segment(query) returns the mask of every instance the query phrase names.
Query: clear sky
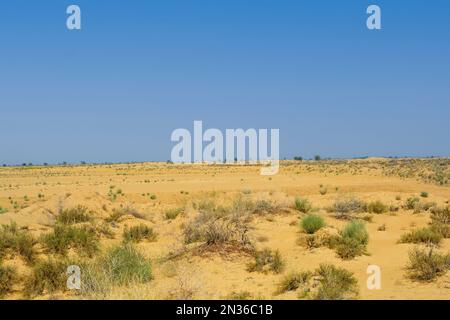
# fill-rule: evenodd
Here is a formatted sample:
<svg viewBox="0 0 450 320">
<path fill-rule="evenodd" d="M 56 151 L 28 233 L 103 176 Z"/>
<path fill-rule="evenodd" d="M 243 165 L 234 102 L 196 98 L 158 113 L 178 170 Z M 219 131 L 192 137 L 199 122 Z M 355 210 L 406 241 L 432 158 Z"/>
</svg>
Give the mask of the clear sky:
<svg viewBox="0 0 450 320">
<path fill-rule="evenodd" d="M 450 156 L 450 0 L 373 1 L 355 0 L 336 1 L 268 0 L 73 0 L 15 1 L 0 1 L 0 163 L 106 162 L 168 160 L 173 145 L 169 138 L 175 128 L 192 128 L 194 120 L 202 120 L 207 128 L 280 128 L 280 157 L 321 155 L 326 157 L 381 156 Z M 369 31 L 366 27 L 366 9 L 369 4 L 378 4 L 382 10 L 382 31 Z M 82 31 L 69 31 L 66 27 L 66 7 L 71 4 L 80 5 L 82 13 Z"/>
</svg>

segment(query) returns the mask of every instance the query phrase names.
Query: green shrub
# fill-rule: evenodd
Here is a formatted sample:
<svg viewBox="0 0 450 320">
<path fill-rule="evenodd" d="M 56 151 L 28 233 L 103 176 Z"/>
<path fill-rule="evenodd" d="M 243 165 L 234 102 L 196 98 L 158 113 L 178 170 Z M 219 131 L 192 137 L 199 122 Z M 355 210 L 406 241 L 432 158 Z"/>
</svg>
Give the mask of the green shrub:
<svg viewBox="0 0 450 320">
<path fill-rule="evenodd" d="M 3 214 L 8 212 L 8 210 L 7 209 L 0 206 L 0 214 Z"/>
<path fill-rule="evenodd" d="M 35 251 L 34 246 L 35 242 L 34 238 L 25 231 L 19 229 L 16 223 L 12 222 L 8 225 L 2 225 L 0 229 L 0 259 L 9 252 L 16 253 L 20 255 L 25 259 L 27 263 L 32 263 L 35 258 Z"/>
<path fill-rule="evenodd" d="M 69 224 L 73 224 L 90 221 L 92 219 L 90 215 L 88 214 L 88 210 L 86 207 L 82 206 L 77 206 L 77 207 L 60 211 L 59 215 L 57 217 L 56 221 L 62 224 L 69 225 Z"/>
<path fill-rule="evenodd" d="M 442 237 L 441 235 L 430 228 L 423 228 L 421 229 L 417 229 L 403 235 L 402 236 L 400 240 L 400 243 L 412 243 L 417 244 L 421 243 L 430 244 L 438 244 L 442 241 Z"/>
<path fill-rule="evenodd" d="M 340 231 L 338 236 L 332 237 L 330 240 L 330 247 L 335 249 L 339 257 L 345 260 L 352 259 L 365 253 L 366 249 L 369 239 L 369 235 L 365 227 L 364 223 L 356 220 L 352 220 L 343 230 Z"/>
<path fill-rule="evenodd" d="M 325 222 L 323 218 L 321 216 L 313 214 L 306 215 L 308 216 L 303 217 L 300 223 L 301 226 L 304 231 L 309 234 L 313 234 L 325 226 Z"/>
<path fill-rule="evenodd" d="M 267 248 L 260 251 L 255 251 L 254 256 L 255 262 L 248 264 L 248 271 L 251 272 L 256 272 L 254 271 L 266 273 L 271 271 L 275 273 L 281 273 L 284 268 L 284 262 L 281 257 L 280 251 L 273 251 Z"/>
<path fill-rule="evenodd" d="M 77 250 L 78 253 L 92 257 L 98 250 L 98 239 L 95 231 L 93 228 L 83 227 L 77 227 L 61 225 L 55 225 L 52 233 L 41 236 L 41 241 L 45 248 L 51 252 L 63 255 L 66 255 L 69 248 L 73 248 Z"/>
<path fill-rule="evenodd" d="M 312 206 L 309 200 L 303 198 L 297 197 L 295 200 L 295 209 L 303 213 L 308 213 L 312 210 Z"/>
<path fill-rule="evenodd" d="M 310 280 L 312 276 L 312 272 L 294 272 L 289 274 L 284 277 L 279 285 L 278 293 L 282 293 L 290 291 L 294 291 L 303 286 L 307 285 Z"/>
<path fill-rule="evenodd" d="M 316 270 L 316 274 L 320 277 L 318 290 L 313 299 L 320 300 L 332 300 L 355 299 L 358 294 L 358 290 L 357 281 L 353 274 L 347 270 L 330 265 L 323 264 Z"/>
<path fill-rule="evenodd" d="M 25 281 L 25 294 L 28 296 L 34 296 L 43 294 L 44 292 L 51 293 L 58 291 L 64 291 L 66 288 L 66 284 L 67 278 L 66 271 L 69 264 L 59 260 L 49 259 L 47 260 L 38 262 L 33 268 L 32 273 Z"/>
<path fill-rule="evenodd" d="M 429 195 L 428 192 L 422 191 L 420 194 L 420 196 L 424 198 L 428 198 Z"/>
<path fill-rule="evenodd" d="M 149 241 L 156 241 L 157 236 L 153 229 L 145 225 L 141 224 L 139 225 L 128 228 L 125 228 L 123 235 L 124 242 L 133 242 L 137 243 L 145 239 Z"/>
<path fill-rule="evenodd" d="M 389 207 L 381 202 L 382 201 L 377 200 L 368 204 L 368 211 L 371 213 L 380 214 L 384 213 L 388 211 Z"/>
<path fill-rule="evenodd" d="M 0 265 L 0 299 L 4 297 L 4 296 L 12 291 L 15 280 L 16 282 L 17 276 L 17 272 L 15 268 L 11 267 L 5 267 Z"/>
<path fill-rule="evenodd" d="M 439 276 L 444 274 L 450 267 L 450 254 L 443 255 L 433 252 L 433 248 L 428 251 L 422 250 L 416 248 L 411 250 L 409 254 L 409 262 L 408 266 L 409 276 L 414 279 L 425 281 L 429 281 L 434 279 Z"/>
</svg>

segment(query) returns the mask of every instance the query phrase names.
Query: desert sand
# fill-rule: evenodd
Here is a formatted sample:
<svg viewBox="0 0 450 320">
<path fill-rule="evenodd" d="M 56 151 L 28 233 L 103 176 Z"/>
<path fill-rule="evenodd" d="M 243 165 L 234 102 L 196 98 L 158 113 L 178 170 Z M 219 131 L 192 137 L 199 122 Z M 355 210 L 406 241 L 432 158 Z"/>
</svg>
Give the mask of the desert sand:
<svg viewBox="0 0 450 320">
<path fill-rule="evenodd" d="M 96 224 L 107 225 L 112 235 L 98 237 L 100 253 L 123 241 L 123 230 L 141 224 L 151 227 L 157 236 L 156 240 L 139 242 L 134 245 L 152 263 L 152 281 L 114 286 L 106 295 L 87 298 L 116 299 L 217 299 L 230 298 L 233 293 L 245 293 L 246 298 L 261 299 L 299 299 L 299 291 L 276 292 L 282 278 L 294 271 L 314 271 L 322 263 L 332 264 L 352 272 L 358 282 L 358 299 L 450 299 L 450 272 L 443 273 L 431 281 L 417 281 L 407 275 L 408 251 L 417 246 L 425 248 L 426 244 L 398 243 L 401 236 L 409 231 L 430 225 L 430 210 L 415 212 L 404 207 L 405 201 L 411 197 L 418 197 L 421 202 L 446 207 L 450 198 L 449 173 L 450 163 L 449 159 L 372 159 L 329 161 L 282 161 L 279 174 L 272 176 L 261 176 L 257 165 L 222 165 L 148 163 L 97 165 L 16 167 L 0 167 L 0 224 L 6 225 L 13 221 L 36 240 L 34 247 L 38 260 L 51 255 L 39 241 L 41 236 L 51 232 L 62 209 L 82 205 L 88 209 Z M 247 267 L 254 259 L 251 253 L 239 247 L 206 246 L 202 241 L 186 244 L 183 237 L 186 225 L 199 214 L 199 201 L 209 201 L 227 208 L 237 197 L 255 202 L 263 200 L 276 205 L 276 209 L 268 213 L 254 214 L 248 223 L 248 239 L 256 249 L 268 248 L 279 251 L 285 266 L 282 272 L 250 272 Z M 356 216 L 365 222 L 369 237 L 367 252 L 352 259 L 341 259 L 333 249 L 325 245 L 310 249 L 302 243 L 305 233 L 298 223 L 306 214 L 295 209 L 295 197 L 307 199 L 311 203 L 313 212 L 325 219 L 327 233 L 337 233 L 349 221 L 337 218 L 328 208 L 340 198 L 353 197 L 366 202 L 380 201 L 390 209 L 380 214 L 368 212 Z M 24 261 L 20 254 L 8 253 L 3 259 L 3 265 L 17 268 L 18 278 L 4 299 L 19 299 L 23 297 L 24 284 L 34 265 Z M 51 292 L 45 291 L 32 299 L 86 299 L 76 290 L 58 290 Z M 369 290 L 366 286 L 368 265 L 378 265 L 381 270 L 381 289 Z M 114 222 L 108 222 L 108 217 L 118 208 L 126 208 L 139 214 L 123 215 Z M 434 249 L 442 254 L 450 252 L 450 239 L 444 239 Z M 179 210 L 179 214 L 173 219 L 167 217 L 168 210 Z M 68 254 L 76 257 L 77 253 L 70 250 Z"/>
</svg>

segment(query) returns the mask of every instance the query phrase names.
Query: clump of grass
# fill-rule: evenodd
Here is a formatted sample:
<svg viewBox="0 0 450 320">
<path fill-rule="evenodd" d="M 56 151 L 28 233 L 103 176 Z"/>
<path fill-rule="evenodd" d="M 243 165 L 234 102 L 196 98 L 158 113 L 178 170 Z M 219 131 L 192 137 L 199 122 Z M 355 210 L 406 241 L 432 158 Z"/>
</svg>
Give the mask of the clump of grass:
<svg viewBox="0 0 450 320">
<path fill-rule="evenodd" d="M 321 187 L 319 191 L 321 195 L 326 195 L 328 191 L 326 187 Z"/>
<path fill-rule="evenodd" d="M 116 222 L 122 217 L 128 215 L 130 215 L 138 219 L 145 219 L 145 216 L 133 207 L 128 205 L 123 207 L 113 209 L 113 211 L 110 216 L 107 220 L 109 222 Z"/>
<path fill-rule="evenodd" d="M 98 239 L 95 231 L 93 228 L 83 227 L 77 227 L 61 225 L 55 225 L 52 233 L 41 236 L 41 242 L 48 251 L 62 255 L 66 255 L 69 248 L 74 248 L 81 254 L 91 257 L 98 251 Z"/>
<path fill-rule="evenodd" d="M 428 192 L 424 191 L 423 190 L 420 194 L 420 196 L 424 198 L 428 198 L 429 194 Z"/>
<path fill-rule="evenodd" d="M 303 217 L 301 221 L 300 222 L 301 228 L 308 234 L 313 234 L 325 226 L 325 222 L 323 218 L 321 216 L 313 214 L 306 215 L 308 216 Z"/>
<path fill-rule="evenodd" d="M 285 264 L 283 260 L 279 251 L 273 251 L 267 248 L 263 249 L 264 250 L 254 252 L 254 257 L 255 261 L 249 264 L 247 270 L 250 272 L 262 272 L 264 273 L 273 272 L 277 274 L 282 272 L 284 268 Z"/>
<path fill-rule="evenodd" d="M 34 248 L 35 240 L 32 236 L 26 233 L 26 231 L 20 230 L 15 222 L 12 222 L 8 225 L 2 225 L 0 229 L 0 259 L 8 253 L 15 253 L 21 255 L 25 259 L 27 263 L 31 263 L 34 261 L 36 253 Z"/>
<path fill-rule="evenodd" d="M 8 210 L 7 209 L 0 206 L 0 214 L 3 214 L 8 212 Z"/>
<path fill-rule="evenodd" d="M 369 239 L 369 235 L 364 224 L 360 221 L 354 220 L 347 224 L 345 228 L 339 232 L 339 235 L 331 238 L 329 243 L 330 247 L 335 249 L 339 257 L 345 260 L 349 260 L 361 255 L 366 252 L 366 247 L 368 243 Z"/>
<path fill-rule="evenodd" d="M 258 200 L 254 202 L 254 207 L 252 211 L 252 212 L 256 214 L 269 214 L 277 212 L 279 210 L 279 206 L 272 202 L 273 201 L 263 200 Z"/>
<path fill-rule="evenodd" d="M 282 293 L 290 291 L 294 291 L 301 287 L 302 287 L 308 284 L 313 275 L 311 272 L 292 272 L 284 277 L 279 285 L 278 292 L 278 293 Z"/>
<path fill-rule="evenodd" d="M 381 202 L 382 201 L 376 200 L 378 201 L 370 202 L 367 207 L 369 213 L 381 214 L 387 212 L 389 208 L 388 206 Z"/>
<path fill-rule="evenodd" d="M 147 259 L 132 246 L 127 245 L 112 248 L 107 253 L 105 258 L 101 262 L 102 266 L 110 276 L 113 283 L 119 285 L 123 285 L 132 282 L 144 283 L 150 281 L 152 278 L 151 262 Z"/>
<path fill-rule="evenodd" d="M 164 214 L 166 219 L 168 220 L 172 220 L 178 217 L 179 214 L 183 213 L 184 209 L 184 208 L 179 207 L 181 208 L 178 208 L 166 210 Z"/>
<path fill-rule="evenodd" d="M 341 268 L 338 268 L 332 265 L 323 264 L 316 270 L 316 274 L 320 277 L 318 290 L 314 297 L 317 300 L 334 300 L 355 299 L 358 295 L 357 281 L 351 272 Z"/>
<path fill-rule="evenodd" d="M 386 224 L 383 224 L 381 225 L 376 229 L 379 231 L 386 231 Z"/>
<path fill-rule="evenodd" d="M 424 281 L 430 281 L 443 274 L 450 268 L 450 254 L 443 255 L 436 253 L 431 249 L 427 251 L 415 248 L 409 252 L 409 263 L 407 267 L 408 269 L 409 276 L 413 279 Z"/>
<path fill-rule="evenodd" d="M 312 210 L 312 206 L 308 199 L 297 197 L 295 200 L 295 209 L 303 213 L 308 213 Z"/>
<path fill-rule="evenodd" d="M 104 296 L 111 290 L 113 286 L 122 286 L 134 283 L 146 283 L 152 280 L 152 268 L 151 261 L 143 256 L 131 243 L 110 248 L 105 254 L 94 261 L 88 264 L 83 267 L 84 272 L 84 276 L 81 289 L 83 294 L 87 296 L 93 296 L 97 295 Z"/>
<path fill-rule="evenodd" d="M 123 232 L 123 238 L 124 242 L 132 242 L 137 243 L 145 239 L 145 240 L 150 241 L 156 241 L 157 237 L 157 236 L 153 229 L 143 224 L 142 224 L 128 228 L 125 228 Z"/>
<path fill-rule="evenodd" d="M 11 267 L 10 266 L 6 267 L 0 265 L 0 299 L 2 298 L 9 293 L 12 292 L 13 286 L 15 282 L 17 279 L 17 272 L 15 268 Z"/>
<path fill-rule="evenodd" d="M 436 245 L 440 243 L 442 239 L 441 235 L 430 228 L 423 228 L 421 229 L 417 229 L 403 235 L 402 236 L 399 242 L 402 243 L 412 243 L 417 244 L 421 243 L 428 244 L 434 244 Z"/>
<path fill-rule="evenodd" d="M 50 293 L 57 291 L 64 291 L 66 288 L 66 283 L 67 279 L 66 272 L 67 267 L 69 264 L 61 260 L 57 260 L 48 258 L 50 259 L 38 262 L 33 268 L 32 273 L 25 281 L 25 294 L 30 297 L 34 296 L 41 295 L 45 292 Z"/>
<path fill-rule="evenodd" d="M 343 198 L 336 200 L 330 209 L 328 210 L 335 213 L 337 218 L 346 219 L 350 219 L 352 214 L 367 212 L 367 204 L 361 200 L 356 198 L 350 197 L 348 198 Z"/>
<path fill-rule="evenodd" d="M 59 223 L 67 225 L 90 221 L 93 218 L 88 214 L 88 210 L 86 207 L 82 206 L 78 206 L 70 209 L 61 210 L 56 220 Z"/>
</svg>

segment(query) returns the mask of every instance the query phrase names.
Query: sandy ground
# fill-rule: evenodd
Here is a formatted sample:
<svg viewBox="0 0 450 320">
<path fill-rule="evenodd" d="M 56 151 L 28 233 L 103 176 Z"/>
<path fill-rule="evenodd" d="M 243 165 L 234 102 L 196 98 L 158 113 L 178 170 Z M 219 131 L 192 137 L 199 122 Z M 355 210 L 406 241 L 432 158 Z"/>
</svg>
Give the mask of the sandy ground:
<svg viewBox="0 0 450 320">
<path fill-rule="evenodd" d="M 237 252 L 226 254 L 212 252 L 204 255 L 186 254 L 171 260 L 166 259 L 167 255 L 183 248 L 182 225 L 191 218 L 188 212 L 171 221 L 164 218 L 165 210 L 189 205 L 194 201 L 207 198 L 226 203 L 240 193 L 255 199 L 268 199 L 281 203 L 292 203 L 296 196 L 307 197 L 325 219 L 329 228 L 339 229 L 345 223 L 336 219 L 324 209 L 343 195 L 351 195 L 367 201 L 379 200 L 389 205 L 402 205 L 406 198 L 424 191 L 429 193 L 427 200 L 444 206 L 450 199 L 450 188 L 415 179 L 385 174 L 386 164 L 384 160 L 370 159 L 355 161 L 357 169 L 351 162 L 343 165 L 284 162 L 278 175 L 270 177 L 260 175 L 258 166 L 180 165 L 154 163 L 53 167 L 0 168 L 0 206 L 9 211 L 0 215 L 0 225 L 15 221 L 21 226 L 25 226 L 36 236 L 49 231 L 60 206 L 69 207 L 82 204 L 92 210 L 99 219 L 107 217 L 113 209 L 121 205 L 129 205 L 145 215 L 145 223 L 153 227 L 159 236 L 157 242 L 139 242 L 138 247 L 153 263 L 154 280 L 147 284 L 115 289 L 110 298 L 129 299 L 165 299 L 171 296 L 180 298 L 180 288 L 187 289 L 195 299 L 221 299 L 233 292 L 248 291 L 256 298 L 273 299 L 297 299 L 297 294 L 293 292 L 275 295 L 276 288 L 283 276 L 291 271 L 313 270 L 323 263 L 331 263 L 353 272 L 358 280 L 361 299 L 450 299 L 450 272 L 434 281 L 427 283 L 413 281 L 406 276 L 405 266 L 408 262 L 408 252 L 414 245 L 397 243 L 402 234 L 417 227 L 426 227 L 430 220 L 428 212 L 414 214 L 401 208 L 398 212 L 373 215 L 373 221 L 366 224 L 370 237 L 367 254 L 345 262 L 332 250 L 324 247 L 309 250 L 297 242 L 302 233 L 298 225 L 300 213 L 292 208 L 273 215 L 257 217 L 252 221 L 250 235 L 258 249 L 266 247 L 279 250 L 286 263 L 286 270 L 281 274 L 249 273 L 246 267 L 253 257 Z M 368 265 L 377 265 L 381 268 L 382 286 L 380 290 L 369 290 L 366 285 Z M 137 224 L 134 217 L 121 221 L 115 232 L 116 239 L 101 239 L 102 249 L 121 241 L 121 230 L 127 225 Z M 24 275 L 29 271 L 20 258 L 16 257 L 4 263 L 16 265 Z M 124 192 L 113 201 L 107 196 L 111 186 Z M 444 239 L 438 251 L 450 252 L 450 239 Z M 386 231 L 377 231 L 381 224 L 386 224 Z M 20 298 L 19 291 L 8 298 Z M 328 190 L 323 196 L 320 192 L 320 188 Z M 69 293 L 59 297 L 71 298 Z M 157 198 L 151 199 L 153 193 Z"/>
</svg>

